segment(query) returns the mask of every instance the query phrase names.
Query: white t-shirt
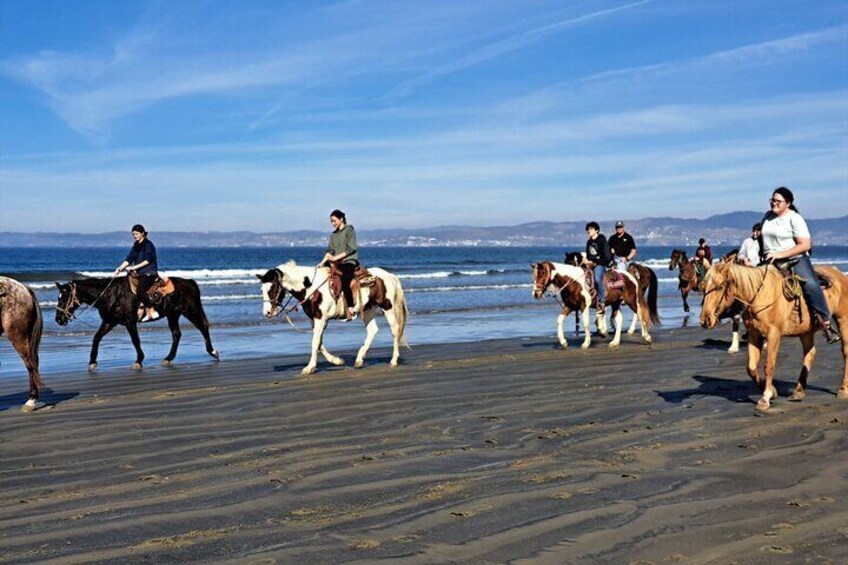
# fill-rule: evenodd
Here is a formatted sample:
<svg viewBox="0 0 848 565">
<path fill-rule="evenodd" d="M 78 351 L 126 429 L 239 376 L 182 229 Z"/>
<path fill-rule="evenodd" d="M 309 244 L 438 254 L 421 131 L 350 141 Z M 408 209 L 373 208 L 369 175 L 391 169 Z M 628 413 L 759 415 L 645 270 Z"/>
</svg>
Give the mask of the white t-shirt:
<svg viewBox="0 0 848 565">
<path fill-rule="evenodd" d="M 768 213 L 762 223 L 763 250 L 764 254 L 771 252 L 780 252 L 788 250 L 796 245 L 795 238 L 811 238 L 807 224 L 801 215 L 789 209 L 786 215 L 779 217 L 772 212 Z"/>
<path fill-rule="evenodd" d="M 760 248 L 759 241 L 750 237 L 745 239 L 739 250 L 738 257 L 741 259 L 745 259 L 749 262 L 747 264 L 751 266 L 757 266 L 761 260 L 759 254 Z"/>
</svg>

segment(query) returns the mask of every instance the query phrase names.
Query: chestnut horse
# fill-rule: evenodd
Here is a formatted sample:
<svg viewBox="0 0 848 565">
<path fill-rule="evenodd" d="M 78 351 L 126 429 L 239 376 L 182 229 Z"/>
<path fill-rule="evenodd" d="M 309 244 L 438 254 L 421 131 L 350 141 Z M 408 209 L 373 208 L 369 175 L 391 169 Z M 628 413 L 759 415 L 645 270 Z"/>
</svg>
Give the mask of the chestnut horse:
<svg viewBox="0 0 848 565">
<path fill-rule="evenodd" d="M 263 300 L 263 312 L 266 317 L 273 318 L 286 311 L 283 301 L 287 292 L 303 307 L 303 311 L 312 322 L 313 328 L 312 347 L 310 361 L 302 370 L 302 374 L 313 374 L 317 365 L 318 351 L 331 363 L 338 366 L 344 365 L 344 360 L 330 353 L 323 344 L 323 337 L 327 322 L 331 319 L 345 319 L 346 306 L 343 296 L 333 297 L 329 283 L 330 269 L 326 267 L 319 268 L 299 266 L 292 260 L 256 277 L 260 280 Z M 409 313 L 400 281 L 396 276 L 380 268 L 369 268 L 369 274 L 377 280 L 373 288 L 361 287 L 355 293 L 354 311 L 360 313 L 366 328 L 366 338 L 356 357 L 355 368 L 363 367 L 365 356 L 378 331 L 376 318 L 378 306 L 389 324 L 393 338 L 393 353 L 389 365 L 394 368 L 399 363 L 399 345 L 409 347 L 404 336 L 405 327 Z"/>
<path fill-rule="evenodd" d="M 5 334 L 24 363 L 29 375 L 29 394 L 28 399 L 22 408 L 22 412 L 32 412 L 36 407 L 36 402 L 39 396 L 39 389 L 44 386 L 40 377 L 39 366 L 39 347 L 43 329 L 43 322 L 41 310 L 34 292 L 23 284 L 11 278 L 0 276 L 0 335 Z"/>
<path fill-rule="evenodd" d="M 695 266 L 687 256 L 684 250 L 678 249 L 674 249 L 670 257 L 669 270 L 679 269 L 679 288 L 682 297 L 685 313 L 690 311 L 687 299 L 690 292 L 698 289 L 699 283 Z"/>
<path fill-rule="evenodd" d="M 704 282 L 705 295 L 700 324 L 706 328 L 714 327 L 721 313 L 732 307 L 735 300 L 743 304 L 749 332 L 747 373 L 764 394 L 757 403 L 757 410 L 766 411 L 770 408 L 770 400 L 778 395 L 773 380 L 782 336 L 798 336 L 803 346 L 803 365 L 794 391 L 789 400 L 800 401 L 805 397 L 807 380 L 815 359 L 814 333 L 819 329 L 812 319 L 805 300 L 801 297 L 797 300 L 785 288 L 784 277 L 775 266 L 748 267 L 731 263 L 722 263 L 709 270 Z M 834 267 L 815 267 L 816 272 L 826 276 L 833 284 L 823 291 L 842 337 L 843 377 L 836 397 L 848 401 L 848 277 Z M 758 368 L 764 341 L 768 340 L 768 351 L 765 364 L 765 382 L 761 379 Z M 818 284 L 818 281 L 809 281 L 805 284 Z"/>
<path fill-rule="evenodd" d="M 584 270 L 580 267 L 547 261 L 532 264 L 534 284 L 533 295 L 538 301 L 547 291 L 552 291 L 562 302 L 562 310 L 557 321 L 559 342 L 563 347 L 567 347 L 567 342 L 564 337 L 562 325 L 570 311 L 580 311 L 583 320 L 584 330 L 584 341 L 581 347 L 585 349 L 589 347 L 591 339 L 589 331 L 589 318 L 588 311 L 592 301 Z M 621 308 L 622 303 L 626 304 L 641 318 L 641 334 L 646 343 L 651 343 L 652 339 L 648 331 L 651 323 L 651 310 L 640 290 L 639 282 L 629 273 L 622 273 L 623 285 L 619 288 L 611 288 L 607 290 L 605 303 L 597 308 L 596 315 L 599 332 L 603 335 L 608 334 L 604 312 L 604 306 L 612 306 L 612 316 L 615 321 L 615 336 L 608 346 L 612 348 L 620 346 L 623 319 Z"/>
</svg>

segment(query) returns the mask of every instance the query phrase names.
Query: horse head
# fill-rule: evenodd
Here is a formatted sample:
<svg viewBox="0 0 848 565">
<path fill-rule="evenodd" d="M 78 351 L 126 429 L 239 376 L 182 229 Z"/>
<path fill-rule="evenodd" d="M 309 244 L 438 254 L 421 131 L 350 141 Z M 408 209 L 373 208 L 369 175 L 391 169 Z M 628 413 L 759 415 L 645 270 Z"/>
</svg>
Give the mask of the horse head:
<svg viewBox="0 0 848 565">
<path fill-rule="evenodd" d="M 551 284 L 553 272 L 553 264 L 547 261 L 532 264 L 534 282 L 533 287 L 533 295 L 535 299 L 540 299 L 544 294 L 549 285 Z"/>
<path fill-rule="evenodd" d="M 685 252 L 679 249 L 674 249 L 671 254 L 670 259 L 669 266 L 669 270 L 675 270 L 681 262 L 685 262 Z"/>
<path fill-rule="evenodd" d="M 707 273 L 702 284 L 704 292 L 700 322 L 703 328 L 711 329 L 715 326 L 720 318 L 733 306 L 736 299 L 736 288 L 734 280 L 730 275 L 731 262 L 722 262 L 713 266 Z"/>
<path fill-rule="evenodd" d="M 263 300 L 263 314 L 268 318 L 273 318 L 280 314 L 282 307 L 282 302 L 285 297 L 286 289 L 283 284 L 284 274 L 279 268 L 269 269 L 264 275 L 256 275 L 260 282 Z"/>
<path fill-rule="evenodd" d="M 59 295 L 57 303 L 55 318 L 56 323 L 61 326 L 66 326 L 73 317 L 75 311 L 82 304 L 77 294 L 77 288 L 75 283 L 72 281 L 66 284 L 55 283 L 59 291 Z"/>
</svg>

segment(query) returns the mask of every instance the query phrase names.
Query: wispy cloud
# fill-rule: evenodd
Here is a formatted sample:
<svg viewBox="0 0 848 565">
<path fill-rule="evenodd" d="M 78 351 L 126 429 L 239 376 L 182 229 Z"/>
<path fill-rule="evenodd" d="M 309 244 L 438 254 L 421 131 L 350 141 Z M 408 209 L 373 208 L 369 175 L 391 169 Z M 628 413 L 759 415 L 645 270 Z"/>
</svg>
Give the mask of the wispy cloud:
<svg viewBox="0 0 848 565">
<path fill-rule="evenodd" d="M 407 96 L 417 89 L 442 77 L 496 58 L 542 40 L 551 35 L 586 22 L 649 3 L 653 0 L 639 0 L 639 1 L 607 9 L 597 11 L 518 33 L 480 48 L 454 61 L 403 82 L 389 92 L 388 97 L 393 98 Z"/>
</svg>

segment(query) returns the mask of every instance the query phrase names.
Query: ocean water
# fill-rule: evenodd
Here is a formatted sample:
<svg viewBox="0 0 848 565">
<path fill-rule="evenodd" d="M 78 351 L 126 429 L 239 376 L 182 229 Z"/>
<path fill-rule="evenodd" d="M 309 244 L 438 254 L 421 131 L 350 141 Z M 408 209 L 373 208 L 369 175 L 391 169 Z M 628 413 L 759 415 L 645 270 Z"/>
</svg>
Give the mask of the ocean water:
<svg viewBox="0 0 848 565">
<path fill-rule="evenodd" d="M 552 296 L 537 301 L 532 298 L 531 263 L 542 260 L 562 261 L 566 249 L 549 247 L 500 248 L 402 248 L 367 248 L 359 251 L 364 265 L 383 267 L 401 277 L 411 314 L 406 334 L 411 345 L 542 335 L 554 336 L 558 306 Z M 224 359 L 308 352 L 310 345 L 309 322 L 299 311 L 292 316 L 301 333 L 281 319 L 265 320 L 258 282 L 254 275 L 292 259 L 303 265 L 314 265 L 323 255 L 323 248 L 158 248 L 160 268 L 164 274 L 195 279 L 200 285 L 205 310 L 212 325 L 212 340 Z M 42 369 L 46 376 L 51 371 L 85 370 L 92 337 L 100 321 L 96 310 L 86 310 L 66 328 L 54 323 L 57 292 L 54 283 L 92 276 L 109 276 L 125 255 L 128 248 L 57 249 L 0 249 L 0 273 L 21 280 L 35 291 L 45 316 L 45 332 L 41 347 Z M 685 315 L 677 286 L 677 274 L 667 269 L 672 247 L 640 247 L 638 261 L 656 270 L 659 280 L 659 310 L 663 323 L 659 330 L 698 324 L 701 298 L 697 293 L 688 298 L 693 311 Z M 129 366 L 135 358 L 126 330 L 119 326 L 102 340 L 100 354 L 100 370 Z M 362 323 L 331 322 L 325 335 L 327 348 L 350 356 L 365 338 Z M 143 325 L 141 337 L 149 366 L 167 354 L 171 338 L 165 321 Z M 207 361 L 200 334 L 183 320 L 183 336 L 176 362 L 193 363 Z M 818 247 L 813 262 L 831 264 L 848 272 L 848 247 Z M 22 375 L 23 367 L 6 339 L 0 340 L 0 376 Z M 373 348 L 389 347 L 392 341 L 386 323 L 377 318 L 381 329 Z M 571 342 L 576 342 L 573 316 L 566 325 Z M 713 249 L 715 258 L 732 249 L 718 246 Z M 625 320 L 628 326 L 633 313 L 625 309 Z"/>
</svg>

